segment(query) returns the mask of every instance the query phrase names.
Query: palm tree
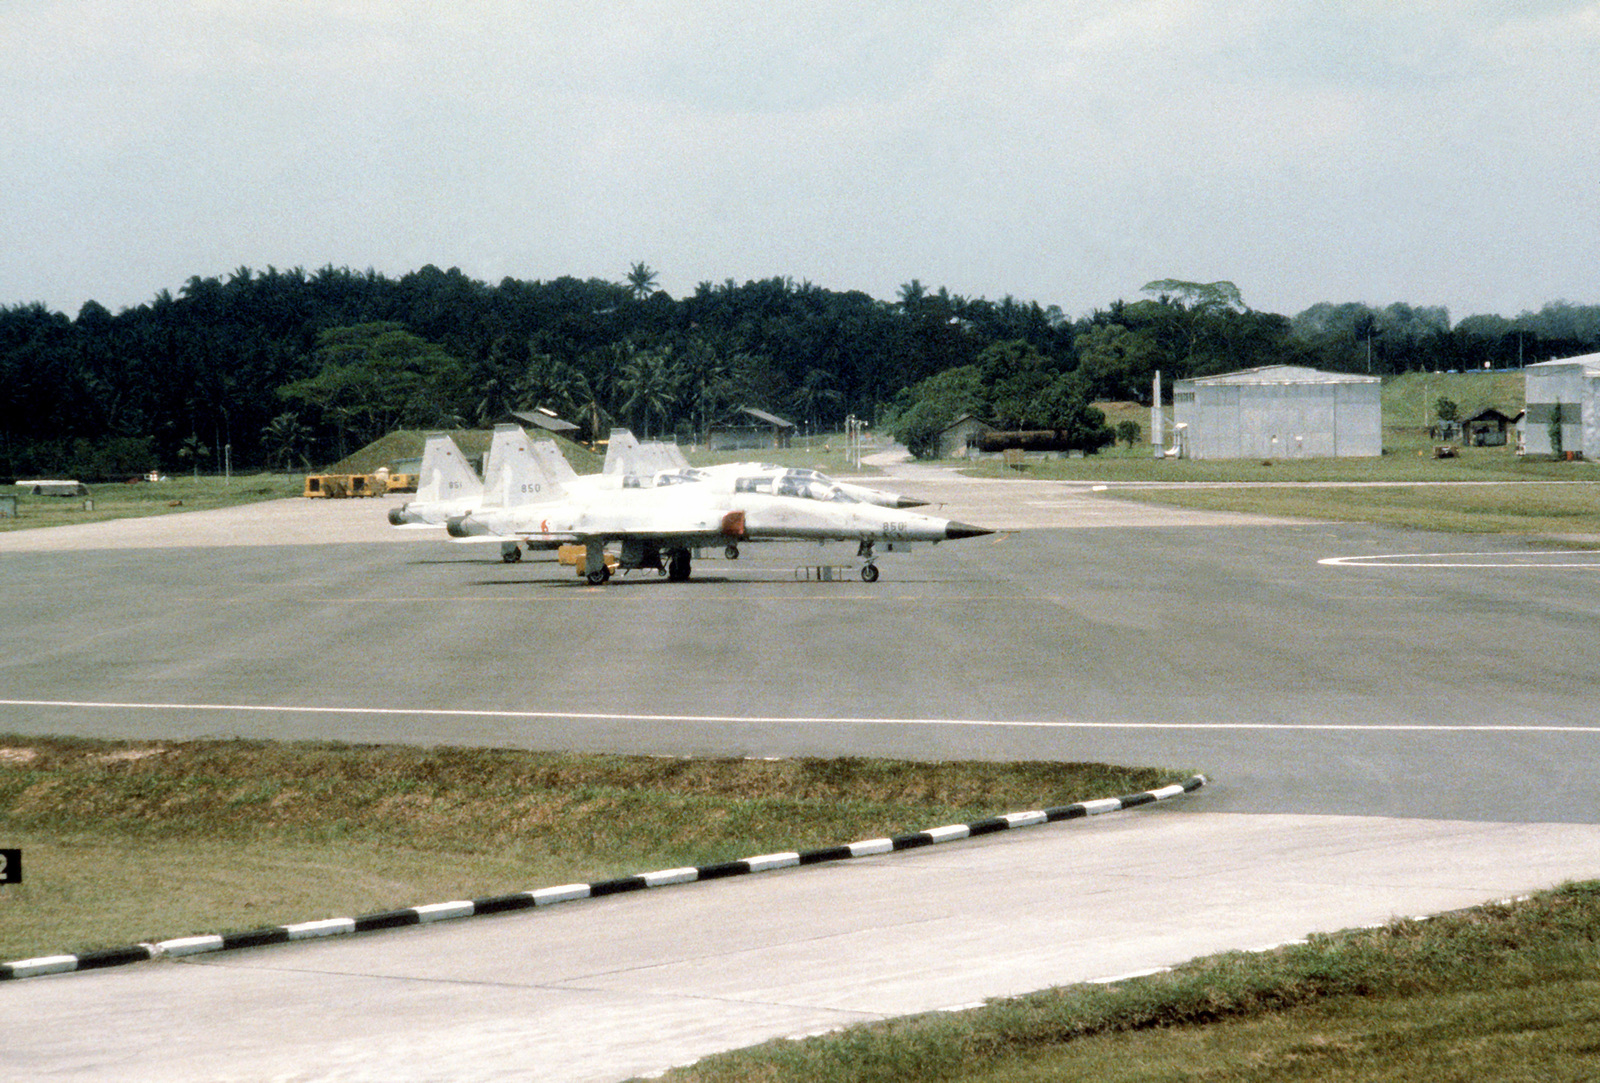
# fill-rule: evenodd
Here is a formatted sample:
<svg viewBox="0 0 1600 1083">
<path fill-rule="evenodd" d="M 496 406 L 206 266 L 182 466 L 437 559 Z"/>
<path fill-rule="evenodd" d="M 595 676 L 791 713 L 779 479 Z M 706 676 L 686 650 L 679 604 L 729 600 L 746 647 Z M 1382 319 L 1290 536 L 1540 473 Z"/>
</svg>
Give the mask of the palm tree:
<svg viewBox="0 0 1600 1083">
<path fill-rule="evenodd" d="M 604 402 L 609 398 L 606 373 L 616 369 L 600 367 L 592 374 L 577 364 L 560 366 L 554 377 L 560 384 L 559 399 L 564 411 L 574 420 L 583 422 L 588 431 L 589 442 L 593 445 L 603 433 L 605 424 L 614 417 Z M 619 355 L 625 348 L 619 345 L 609 348 Z"/>
<path fill-rule="evenodd" d="M 641 436 L 650 437 L 650 420 L 655 417 L 668 422 L 677 403 L 681 374 L 673 358 L 670 345 L 636 353 L 623 370 L 619 388 L 627 397 L 622 406 L 622 411 L 630 416 L 637 415 L 641 421 Z"/>
<path fill-rule="evenodd" d="M 642 262 L 636 262 L 632 267 L 627 277 L 628 288 L 636 300 L 644 300 L 651 296 L 656 290 L 657 273 Z"/>
<path fill-rule="evenodd" d="M 285 412 L 274 418 L 263 430 L 263 440 L 271 450 L 272 457 L 287 470 L 292 459 L 296 457 L 304 459 L 303 448 L 311 434 L 293 412 Z"/>
<path fill-rule="evenodd" d="M 700 443 L 706 440 L 711 414 L 725 404 L 727 387 L 730 375 L 730 365 L 715 346 L 700 337 L 691 340 L 683 357 L 681 366 L 685 390 L 692 415 L 691 422 L 695 426 L 694 439 Z"/>
<path fill-rule="evenodd" d="M 820 420 L 829 405 L 838 407 L 843 401 L 843 396 L 833 385 L 833 374 L 818 368 L 810 368 L 794 394 L 794 401 L 803 416 L 810 424 L 812 431 L 816 431 Z"/>
</svg>

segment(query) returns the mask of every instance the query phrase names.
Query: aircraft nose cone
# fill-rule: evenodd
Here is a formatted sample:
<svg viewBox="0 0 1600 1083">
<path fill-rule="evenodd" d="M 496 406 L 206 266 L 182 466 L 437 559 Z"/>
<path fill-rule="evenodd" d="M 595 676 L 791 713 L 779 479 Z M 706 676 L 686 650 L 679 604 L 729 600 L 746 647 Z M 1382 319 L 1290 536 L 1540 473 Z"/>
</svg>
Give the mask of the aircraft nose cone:
<svg viewBox="0 0 1600 1083">
<path fill-rule="evenodd" d="M 992 534 L 993 530 L 966 524 L 951 520 L 947 525 L 945 535 L 947 539 L 954 540 Z"/>
<path fill-rule="evenodd" d="M 929 502 L 904 496 L 899 496 L 894 506 L 901 509 L 924 506 Z"/>
</svg>

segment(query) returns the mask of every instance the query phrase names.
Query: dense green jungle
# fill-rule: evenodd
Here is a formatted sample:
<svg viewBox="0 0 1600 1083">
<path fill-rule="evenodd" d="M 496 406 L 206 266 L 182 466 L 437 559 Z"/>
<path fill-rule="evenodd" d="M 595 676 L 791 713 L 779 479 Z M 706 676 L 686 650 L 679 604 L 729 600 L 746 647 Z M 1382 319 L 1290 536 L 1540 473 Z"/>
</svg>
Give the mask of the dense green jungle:
<svg viewBox="0 0 1600 1083">
<path fill-rule="evenodd" d="M 1231 283 L 1161 280 L 1078 319 L 1035 301 L 971 299 L 909 281 L 892 302 L 783 278 L 701 285 L 680 299 L 655 288 L 656 272 L 637 263 L 621 281 L 567 278 L 489 284 L 429 265 L 398 278 L 345 268 L 237 270 L 224 277 L 193 277 L 177 291 L 114 314 L 91 300 L 73 318 L 36 303 L 0 307 L 0 477 L 59 475 L 100 481 L 158 470 L 187 473 L 317 468 L 395 428 L 453 428 L 486 424 L 513 409 L 546 408 L 597 436 L 614 424 L 692 445 L 734 407 L 751 406 L 781 415 L 805 431 L 837 431 L 850 415 L 903 438 L 937 428 L 965 409 L 1004 427 L 1068 430 L 1074 445 L 1092 451 L 1113 439 L 1095 401 L 1148 401 L 1154 371 L 1168 381 L 1278 363 L 1377 374 L 1509 367 L 1600 350 L 1600 308 L 1558 301 L 1514 318 L 1476 314 L 1453 324 L 1444 308 L 1322 303 L 1292 317 L 1253 310 Z"/>
</svg>

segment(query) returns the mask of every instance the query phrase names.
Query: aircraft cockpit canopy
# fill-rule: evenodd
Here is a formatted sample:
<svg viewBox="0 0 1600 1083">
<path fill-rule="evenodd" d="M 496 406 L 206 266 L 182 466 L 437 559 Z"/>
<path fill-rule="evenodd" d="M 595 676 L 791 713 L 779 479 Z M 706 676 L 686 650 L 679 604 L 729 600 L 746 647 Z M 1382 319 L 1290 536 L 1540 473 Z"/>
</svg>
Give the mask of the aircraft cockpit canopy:
<svg viewBox="0 0 1600 1083">
<path fill-rule="evenodd" d="M 663 486 L 698 483 L 704 480 L 705 476 L 703 472 L 692 468 L 684 468 L 677 470 L 660 472 L 655 477 L 655 486 Z"/>
<path fill-rule="evenodd" d="M 845 492 L 836 485 L 789 475 L 776 477 L 762 476 L 740 478 L 735 481 L 735 492 L 764 493 L 774 495 L 841 503 L 858 503 L 857 499 Z"/>
<path fill-rule="evenodd" d="M 703 480 L 703 472 L 691 468 L 664 471 L 651 475 L 628 475 L 623 478 L 622 488 L 648 488 L 699 482 Z"/>
</svg>

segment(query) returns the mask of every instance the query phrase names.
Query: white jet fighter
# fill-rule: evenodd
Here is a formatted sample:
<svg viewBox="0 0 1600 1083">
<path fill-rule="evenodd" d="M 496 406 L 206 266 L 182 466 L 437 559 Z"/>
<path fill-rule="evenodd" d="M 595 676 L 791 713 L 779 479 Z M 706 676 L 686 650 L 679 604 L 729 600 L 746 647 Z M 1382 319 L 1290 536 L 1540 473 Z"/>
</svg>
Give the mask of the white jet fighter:
<svg viewBox="0 0 1600 1083">
<path fill-rule="evenodd" d="M 874 544 L 881 541 L 896 549 L 914 542 L 936 542 L 985 535 L 993 531 L 949 520 L 861 502 L 837 486 L 818 481 L 785 485 L 772 475 L 754 475 L 726 487 L 684 476 L 662 475 L 663 484 L 613 490 L 570 488 L 550 475 L 547 452 L 511 458 L 507 468 L 518 475 L 513 488 L 545 494 L 531 502 L 505 508 L 486 508 L 448 520 L 448 533 L 457 540 L 494 542 L 517 538 L 531 545 L 581 544 L 586 550 L 580 573 L 596 586 L 610 578 L 604 547 L 620 544 L 619 566 L 625 569 L 655 568 L 677 582 L 690 578 L 692 549 L 713 545 L 735 546 L 743 540 L 792 539 L 857 542 L 863 581 L 875 582 Z"/>
<path fill-rule="evenodd" d="M 414 529 L 441 526 L 451 517 L 465 514 L 473 510 L 481 503 L 483 484 L 451 437 L 444 433 L 431 433 L 426 438 L 419 472 L 420 476 L 415 499 L 389 510 L 388 521 L 395 527 Z"/>
<path fill-rule="evenodd" d="M 698 480 L 725 486 L 761 474 L 788 478 L 795 483 L 819 482 L 837 486 L 852 497 L 863 502 L 891 508 L 906 508 L 922 506 L 928 502 L 854 483 L 840 481 L 816 470 L 753 462 L 740 462 L 701 467 L 690 467 L 675 443 L 639 443 L 628 429 L 614 428 L 609 435 L 603 477 L 621 479 L 613 484 L 641 487 L 651 484 L 664 473 L 687 474 Z M 682 478 L 675 478 L 662 484 L 674 484 Z"/>
<path fill-rule="evenodd" d="M 687 460 L 675 443 L 656 441 L 641 443 L 628 428 L 613 428 L 608 435 L 607 450 L 601 474 L 607 477 L 642 476 L 651 475 L 666 470 L 680 469 L 688 466 Z"/>
<path fill-rule="evenodd" d="M 388 511 L 389 523 L 403 529 L 424 529 L 444 527 L 449 519 L 477 511 L 508 508 L 542 496 L 538 482 L 529 482 L 527 469 L 514 469 L 513 461 L 533 455 L 533 446 L 525 431 L 516 424 L 496 425 L 485 462 L 484 479 L 480 481 L 452 439 L 444 433 L 430 434 L 425 442 L 417 499 Z M 502 559 L 510 563 L 521 559 L 521 550 L 513 539 L 502 544 Z M 551 444 L 549 450 L 570 475 L 571 469 Z"/>
<path fill-rule="evenodd" d="M 703 467 L 685 467 L 680 472 L 691 474 L 714 484 L 725 485 L 747 480 L 756 476 L 767 476 L 797 492 L 812 483 L 835 486 L 853 498 L 865 503 L 891 508 L 907 508 L 923 506 L 926 502 L 855 483 L 842 481 L 812 469 L 785 467 L 774 464 L 741 462 Z"/>
</svg>

